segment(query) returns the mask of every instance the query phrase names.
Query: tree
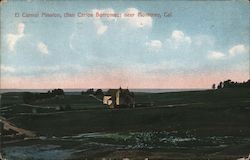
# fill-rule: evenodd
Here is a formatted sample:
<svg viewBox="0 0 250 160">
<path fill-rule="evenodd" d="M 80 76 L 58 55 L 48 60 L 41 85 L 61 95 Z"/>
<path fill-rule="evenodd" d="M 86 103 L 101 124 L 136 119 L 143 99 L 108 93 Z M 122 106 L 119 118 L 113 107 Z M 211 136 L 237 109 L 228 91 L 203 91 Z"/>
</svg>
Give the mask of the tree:
<svg viewBox="0 0 250 160">
<path fill-rule="evenodd" d="M 223 82 L 220 82 L 218 86 L 217 85 L 217 89 L 228 88 L 250 88 L 250 81 L 249 79 L 246 83 L 245 81 L 243 82 L 235 82 L 229 79 Z"/>
<path fill-rule="evenodd" d="M 216 84 L 213 84 L 212 87 L 213 90 L 216 89 Z"/>
<path fill-rule="evenodd" d="M 95 89 L 91 88 L 87 90 L 86 93 L 90 94 L 94 94 L 94 90 Z"/>
<path fill-rule="evenodd" d="M 102 89 L 97 89 L 95 93 L 95 95 L 103 95 L 103 93 Z"/>
<path fill-rule="evenodd" d="M 49 97 L 53 97 L 59 95 L 65 95 L 64 91 L 65 90 L 61 89 L 57 88 L 59 89 L 53 89 L 51 92 L 50 89 L 47 93 L 48 96 L 49 94 Z"/>
<path fill-rule="evenodd" d="M 224 81 L 223 85 L 224 83 L 223 88 L 232 88 L 233 86 L 233 82 L 229 79 L 225 81 Z"/>
<path fill-rule="evenodd" d="M 219 89 L 223 88 L 223 82 L 220 82 L 218 86 L 217 85 L 217 89 Z"/>
</svg>

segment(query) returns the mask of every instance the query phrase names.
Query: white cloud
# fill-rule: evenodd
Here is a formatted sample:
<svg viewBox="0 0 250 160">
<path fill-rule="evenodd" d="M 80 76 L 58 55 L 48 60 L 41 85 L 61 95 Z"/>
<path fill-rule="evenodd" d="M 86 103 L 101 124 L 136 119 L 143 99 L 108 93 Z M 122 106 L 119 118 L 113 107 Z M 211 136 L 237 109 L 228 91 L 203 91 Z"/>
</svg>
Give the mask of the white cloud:
<svg viewBox="0 0 250 160">
<path fill-rule="evenodd" d="M 15 45 L 19 38 L 20 40 L 21 36 L 19 35 L 12 34 L 8 34 L 7 37 L 7 41 L 8 47 L 10 51 L 15 51 Z"/>
<path fill-rule="evenodd" d="M 229 49 L 228 53 L 229 51 L 229 56 L 234 56 L 239 54 L 246 53 L 247 52 L 247 48 L 243 45 L 241 44 L 239 44 L 234 46 L 230 49 Z"/>
<path fill-rule="evenodd" d="M 14 67 L 2 65 L 0 67 L 1 72 L 4 73 L 12 73 L 16 71 Z"/>
<path fill-rule="evenodd" d="M 212 51 L 208 53 L 207 57 L 212 60 L 217 60 L 221 59 L 225 57 L 225 54 L 221 52 L 216 51 Z"/>
<path fill-rule="evenodd" d="M 104 25 L 100 19 L 96 19 L 95 21 L 94 19 L 94 23 L 96 27 L 96 30 L 98 31 L 96 31 L 98 35 L 102 35 L 103 34 L 107 31 L 108 27 L 107 25 Z"/>
<path fill-rule="evenodd" d="M 246 48 L 243 44 L 240 44 L 236 45 L 229 49 L 227 54 L 221 53 L 223 52 L 212 51 L 208 53 L 207 58 L 216 60 L 220 59 L 227 58 L 238 55 L 238 54 L 242 54 L 247 52 L 248 51 L 247 46 Z"/>
<path fill-rule="evenodd" d="M 192 39 L 190 37 L 185 35 L 183 31 L 178 30 L 174 30 L 172 33 L 170 38 L 168 39 L 167 40 L 167 41 L 172 47 L 176 49 L 180 47 L 181 46 L 188 46 L 192 43 Z"/>
<path fill-rule="evenodd" d="M 99 26 L 97 30 L 97 34 L 100 35 L 106 32 L 108 27 L 106 25 L 103 25 Z"/>
<path fill-rule="evenodd" d="M 186 36 L 185 35 L 182 31 L 176 30 L 175 29 L 172 33 L 171 38 L 176 44 L 185 43 L 191 44 L 191 42 L 192 42 L 190 37 Z"/>
<path fill-rule="evenodd" d="M 155 51 L 159 51 L 159 48 L 160 50 L 162 46 L 162 42 L 159 40 L 152 40 L 149 42 L 144 43 L 146 44 L 147 47 L 148 45 L 148 49 L 151 50 Z"/>
<path fill-rule="evenodd" d="M 102 20 L 106 20 L 110 21 L 115 20 L 116 22 L 117 18 L 113 16 L 107 16 L 101 17 L 96 15 L 104 14 L 109 15 L 114 15 L 115 13 L 115 12 L 112 8 L 108 8 L 106 9 L 93 9 L 92 12 L 94 14 L 94 18 L 93 23 L 94 23 L 96 28 L 96 32 L 98 35 L 102 35 L 103 34 L 107 31 L 108 27 L 108 26 L 103 23 Z"/>
<path fill-rule="evenodd" d="M 47 45 L 42 42 L 39 42 L 37 45 L 37 47 L 38 51 L 44 54 L 48 54 L 49 53 L 48 50 Z"/>
<path fill-rule="evenodd" d="M 15 51 L 15 46 L 18 40 L 19 41 L 24 35 L 25 24 L 23 23 L 19 23 L 17 27 L 17 33 L 15 34 L 9 33 L 11 34 L 7 34 L 7 41 L 8 47 L 10 51 Z"/>
<path fill-rule="evenodd" d="M 132 26 L 137 28 L 150 27 L 152 26 L 152 21 L 153 21 L 152 17 L 138 17 L 138 13 L 142 11 L 137 10 L 139 9 L 133 8 L 129 8 L 122 14 L 127 13 L 133 14 L 136 16 L 132 17 L 126 17 L 122 16 L 122 18 L 126 21 Z"/>
</svg>

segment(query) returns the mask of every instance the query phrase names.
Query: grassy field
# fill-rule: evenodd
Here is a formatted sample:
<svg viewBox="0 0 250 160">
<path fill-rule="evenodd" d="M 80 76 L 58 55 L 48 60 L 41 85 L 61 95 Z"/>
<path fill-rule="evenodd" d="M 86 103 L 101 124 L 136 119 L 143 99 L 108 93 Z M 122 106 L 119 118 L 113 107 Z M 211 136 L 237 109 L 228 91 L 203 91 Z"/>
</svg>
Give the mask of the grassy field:
<svg viewBox="0 0 250 160">
<path fill-rule="evenodd" d="M 58 137 L 69 136 L 93 132 L 123 133 L 132 132 L 176 132 L 175 136 L 185 136 L 190 135 L 202 138 L 217 136 L 218 137 L 223 137 L 227 136 L 236 137 L 250 138 L 250 89 L 222 89 L 220 90 L 194 91 L 163 93 L 135 93 L 136 103 L 136 108 L 109 109 L 94 98 L 87 95 L 66 95 L 62 98 L 49 99 L 37 102 L 28 107 L 22 100 L 22 93 L 9 93 L 2 95 L 1 108 L 3 114 L 9 121 L 22 128 L 33 131 L 39 136 L 54 137 Z M 162 151 L 158 149 L 145 152 L 141 150 L 118 150 L 94 152 L 88 156 L 107 155 L 118 158 L 125 154 L 138 157 L 144 157 L 148 154 L 157 158 L 157 154 L 163 157 L 169 154 L 173 154 L 176 159 L 181 159 L 181 153 L 179 157 L 175 155 L 181 152 L 185 156 L 196 156 L 200 153 L 207 153 L 209 149 L 200 152 L 198 148 L 191 148 L 184 153 L 176 148 L 172 153 L 170 149 Z M 246 144 L 231 145 L 224 150 L 225 154 L 220 159 L 231 159 L 237 155 L 246 155 L 250 151 L 247 149 L 250 145 L 248 141 Z M 70 105 L 72 109 L 65 111 L 61 111 L 55 110 L 56 107 Z M 35 113 L 31 113 L 33 107 L 42 108 Z M 231 155 L 231 157 L 225 158 L 225 155 Z M 219 152 L 215 150 L 210 153 Z M 192 147 L 198 145 L 194 143 Z M 79 157 L 79 155 L 74 156 Z"/>
<path fill-rule="evenodd" d="M 6 114 L 10 121 L 20 127 L 34 131 L 38 134 L 57 135 L 61 135 L 76 134 L 85 132 L 106 131 L 135 130 L 187 130 L 185 129 L 196 130 L 197 134 L 211 134 L 206 131 L 213 131 L 213 134 L 217 134 L 250 135 L 250 91 L 247 89 L 225 89 L 221 90 L 215 90 L 168 93 L 136 93 L 136 108 L 109 109 L 93 98 L 86 95 L 67 95 L 63 98 L 58 98 L 41 101 L 34 103 L 34 107 L 23 105 L 21 93 L 10 93 L 2 95 L 2 113 Z M 58 111 L 52 108 L 68 105 L 72 108 L 68 111 Z M 32 108 L 38 108 L 37 114 L 32 114 Z M 39 109 L 41 110 L 39 114 Z"/>
</svg>

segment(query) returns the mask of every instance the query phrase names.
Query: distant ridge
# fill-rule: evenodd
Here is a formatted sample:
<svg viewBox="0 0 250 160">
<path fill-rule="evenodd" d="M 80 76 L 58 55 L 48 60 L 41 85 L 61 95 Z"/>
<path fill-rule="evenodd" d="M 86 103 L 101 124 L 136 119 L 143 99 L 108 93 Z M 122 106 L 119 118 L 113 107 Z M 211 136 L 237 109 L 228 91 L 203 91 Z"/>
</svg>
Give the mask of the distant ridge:
<svg viewBox="0 0 250 160">
<path fill-rule="evenodd" d="M 155 93 L 172 92 L 190 91 L 196 91 L 207 90 L 207 88 L 198 88 L 182 89 L 154 89 L 148 88 L 150 89 L 144 89 L 146 88 L 141 89 L 137 88 L 139 89 L 129 89 L 133 92 L 138 92 Z M 47 92 L 52 89 L 0 89 L 0 94 L 10 92 Z M 79 92 L 86 91 L 88 90 L 84 88 L 82 89 L 62 89 L 66 92 Z M 106 91 L 109 89 L 106 88 L 101 90 Z"/>
</svg>

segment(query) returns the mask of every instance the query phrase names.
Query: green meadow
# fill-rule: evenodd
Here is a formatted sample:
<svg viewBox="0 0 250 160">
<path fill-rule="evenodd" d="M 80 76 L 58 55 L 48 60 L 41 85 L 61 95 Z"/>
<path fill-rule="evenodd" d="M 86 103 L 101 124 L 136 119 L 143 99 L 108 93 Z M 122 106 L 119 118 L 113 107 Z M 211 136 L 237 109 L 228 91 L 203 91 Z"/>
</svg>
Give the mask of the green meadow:
<svg viewBox="0 0 250 160">
<path fill-rule="evenodd" d="M 136 103 L 135 108 L 122 108 L 110 109 L 101 102 L 87 94 L 65 94 L 64 96 L 41 100 L 30 104 L 23 103 L 23 93 L 8 93 L 2 94 L 1 107 L 2 116 L 18 127 L 34 132 L 37 137 L 45 136 L 48 137 L 58 137 L 71 136 L 88 133 L 106 133 L 105 137 L 100 139 L 103 143 L 108 142 L 113 138 L 116 143 L 123 144 L 123 142 L 117 142 L 121 139 L 132 133 L 175 133 L 174 136 L 181 137 L 191 136 L 196 138 L 205 139 L 208 137 L 232 137 L 236 139 L 241 138 L 240 142 L 230 139 L 230 145 L 223 146 L 225 148 L 209 149 L 209 148 L 200 150 L 196 147 L 206 142 L 195 142 L 188 144 L 191 148 L 185 152 L 194 156 L 200 153 L 211 155 L 220 152 L 219 157 L 224 158 L 228 154 L 234 157 L 245 156 L 249 153 L 250 141 L 250 90 L 247 88 L 235 89 L 225 89 L 194 91 L 159 93 L 135 93 L 135 99 Z M 182 150 L 174 145 L 169 149 L 151 150 L 145 153 L 140 149 L 127 149 L 118 151 L 114 149 L 105 154 L 103 149 L 89 152 L 86 157 L 94 157 L 98 155 L 100 157 L 110 156 L 120 158 L 125 154 L 137 157 L 143 157 L 147 153 L 151 153 L 153 158 L 157 158 L 156 154 L 164 156 L 173 154 L 172 158 L 177 156 Z M 75 143 L 54 141 L 49 140 L 42 143 L 55 143 L 65 147 L 75 145 Z M 78 153 L 72 157 L 82 156 L 82 154 Z M 27 141 L 22 143 L 26 144 L 33 143 Z M 17 145 L 17 143 L 11 143 L 7 145 Z M 33 140 L 37 143 L 41 143 L 39 140 Z M 210 139 L 209 143 L 213 143 Z M 241 139 L 247 139 L 246 141 Z"/>
</svg>

